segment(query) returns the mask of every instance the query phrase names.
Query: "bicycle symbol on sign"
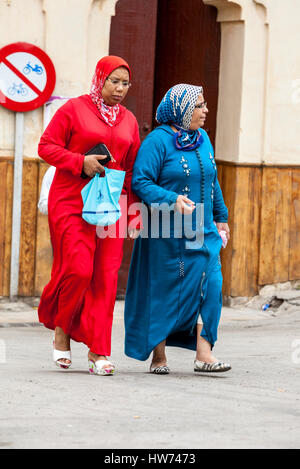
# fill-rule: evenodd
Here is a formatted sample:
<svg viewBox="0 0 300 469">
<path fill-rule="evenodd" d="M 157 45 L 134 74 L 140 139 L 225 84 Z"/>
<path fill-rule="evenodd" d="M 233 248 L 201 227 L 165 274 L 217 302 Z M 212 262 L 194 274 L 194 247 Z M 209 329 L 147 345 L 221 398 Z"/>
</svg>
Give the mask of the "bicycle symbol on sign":
<svg viewBox="0 0 300 469">
<path fill-rule="evenodd" d="M 43 69 L 40 65 L 36 64 L 35 64 L 34 68 L 29 61 L 24 68 L 23 71 L 23 73 L 27 75 L 32 72 L 30 71 L 37 73 L 39 75 L 41 75 L 43 73 Z"/>
<path fill-rule="evenodd" d="M 23 96 L 27 95 L 28 91 L 21 82 L 18 86 L 16 83 L 12 83 L 14 84 L 12 86 L 8 88 L 8 94 L 12 96 L 16 94 L 20 94 Z"/>
</svg>

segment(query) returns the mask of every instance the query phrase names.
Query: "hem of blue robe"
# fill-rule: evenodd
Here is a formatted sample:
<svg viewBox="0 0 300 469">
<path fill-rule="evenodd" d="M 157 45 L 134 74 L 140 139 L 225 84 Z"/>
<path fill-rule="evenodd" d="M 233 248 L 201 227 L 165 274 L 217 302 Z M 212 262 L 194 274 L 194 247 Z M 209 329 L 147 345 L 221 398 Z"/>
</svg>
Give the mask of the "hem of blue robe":
<svg viewBox="0 0 300 469">
<path fill-rule="evenodd" d="M 194 351 L 196 351 L 197 347 L 197 334 L 195 331 L 192 335 L 189 331 L 180 331 L 170 334 L 166 339 L 166 346 L 170 346 L 174 347 L 183 348 Z M 141 361 L 146 361 L 155 348 L 155 347 L 160 344 L 156 344 L 150 351 L 144 354 L 131 353 L 126 350 L 126 345 L 124 350 L 125 355 L 131 358 Z M 217 339 L 213 339 L 208 335 L 203 327 L 202 331 L 200 335 L 204 338 L 209 342 L 211 346 L 211 351 L 214 346 Z"/>
</svg>

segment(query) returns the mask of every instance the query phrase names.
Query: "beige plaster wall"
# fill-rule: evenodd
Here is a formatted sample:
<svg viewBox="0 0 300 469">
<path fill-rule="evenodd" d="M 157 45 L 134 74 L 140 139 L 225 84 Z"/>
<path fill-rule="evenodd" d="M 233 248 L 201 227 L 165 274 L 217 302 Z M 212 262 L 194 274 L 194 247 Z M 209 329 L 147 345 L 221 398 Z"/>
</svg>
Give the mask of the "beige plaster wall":
<svg viewBox="0 0 300 469">
<path fill-rule="evenodd" d="M 300 41 L 300 0 L 198 0 L 218 8 L 222 34 L 219 85 L 219 102 L 217 120 L 216 155 L 219 159 L 241 163 L 300 164 L 300 55 L 298 45 Z M 30 42 L 44 49 L 54 62 L 58 80 L 53 94 L 65 96 L 75 96 L 87 91 L 97 59 L 108 53 L 109 43 L 110 20 L 115 11 L 116 0 L 0 0 L 0 47 L 19 41 Z M 43 128 L 43 108 L 25 114 L 24 156 L 37 156 L 37 144 Z M 13 155 L 14 141 L 14 113 L 0 106 L 0 156 Z"/>
<path fill-rule="evenodd" d="M 89 86 L 96 63 L 103 56 L 108 54 L 111 16 L 115 15 L 115 5 L 117 0 L 0 0 L 0 47 L 19 41 L 31 43 L 40 47 L 49 55 L 55 66 L 57 78 L 56 84 L 53 94 L 63 96 L 75 96 L 89 91 Z M 25 113 L 24 156 L 37 157 L 37 145 L 44 126 L 44 115 L 43 108 Z M 0 157 L 14 155 L 14 131 L 15 123 L 14 112 L 4 109 L 1 105 L 0 110 Z M 52 107 L 57 108 L 60 103 L 56 103 Z"/>
<path fill-rule="evenodd" d="M 222 33 L 219 84 L 219 100 L 217 120 L 216 155 L 218 159 L 240 163 L 300 164 L 300 54 L 299 50 L 300 36 L 300 2 L 296 0 L 203 0 L 203 3 L 218 7 L 218 20 L 221 24 Z"/>
<path fill-rule="evenodd" d="M 264 158 L 266 162 L 279 163 L 292 163 L 300 165 L 300 46 L 300 0 L 270 0 L 267 2 L 268 8 L 269 36 L 269 58 L 267 82 L 266 117 L 265 137 Z"/>
</svg>

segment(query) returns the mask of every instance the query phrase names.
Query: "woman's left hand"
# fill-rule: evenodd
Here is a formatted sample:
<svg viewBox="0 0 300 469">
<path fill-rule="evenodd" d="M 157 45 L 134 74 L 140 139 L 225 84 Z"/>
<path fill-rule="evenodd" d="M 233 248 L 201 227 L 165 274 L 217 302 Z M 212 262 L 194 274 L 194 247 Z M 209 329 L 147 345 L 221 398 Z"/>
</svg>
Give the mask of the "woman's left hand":
<svg viewBox="0 0 300 469">
<path fill-rule="evenodd" d="M 139 236 L 140 230 L 139 230 L 135 228 L 136 229 L 130 229 L 128 230 L 129 236 L 131 239 L 135 239 Z"/>
<path fill-rule="evenodd" d="M 228 241 L 230 238 L 230 231 L 229 227 L 227 223 L 216 223 L 217 228 L 218 232 L 223 231 L 221 230 L 225 231 L 227 239 Z"/>
</svg>

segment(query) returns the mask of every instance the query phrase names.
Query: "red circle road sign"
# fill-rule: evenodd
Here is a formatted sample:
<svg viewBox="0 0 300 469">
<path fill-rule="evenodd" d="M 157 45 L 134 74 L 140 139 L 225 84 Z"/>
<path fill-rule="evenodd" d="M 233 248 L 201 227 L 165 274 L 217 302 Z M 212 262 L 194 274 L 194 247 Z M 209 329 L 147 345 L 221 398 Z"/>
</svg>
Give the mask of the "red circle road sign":
<svg viewBox="0 0 300 469">
<path fill-rule="evenodd" d="M 33 110 L 39 107 L 46 102 L 51 95 L 55 85 L 56 77 L 54 65 L 48 55 L 37 46 L 23 42 L 18 42 L 6 46 L 0 49 L 0 104 L 8 109 L 19 112 L 25 112 Z"/>
</svg>

